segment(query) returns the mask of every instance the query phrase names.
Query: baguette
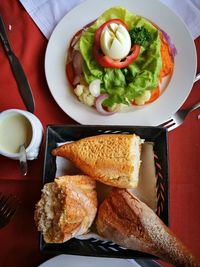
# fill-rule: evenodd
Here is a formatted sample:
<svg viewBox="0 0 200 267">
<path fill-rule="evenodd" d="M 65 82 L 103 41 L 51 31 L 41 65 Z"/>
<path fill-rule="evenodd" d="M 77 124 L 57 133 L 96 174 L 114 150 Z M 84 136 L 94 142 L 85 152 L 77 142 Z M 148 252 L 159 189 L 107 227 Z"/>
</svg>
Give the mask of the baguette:
<svg viewBox="0 0 200 267">
<path fill-rule="evenodd" d="M 136 250 L 154 255 L 165 261 L 176 266 L 184 267 L 200 266 L 200 263 L 173 233 L 148 206 L 137 198 L 126 189 L 120 189 L 114 188 L 100 206 L 97 217 L 96 224 L 98 233 L 105 238 L 112 241 L 121 246 L 134 250 Z"/>
<path fill-rule="evenodd" d="M 60 156 L 66 158 L 70 160 L 82 171 L 86 174 L 101 182 L 112 186 L 124 188 L 132 188 L 137 187 L 139 176 L 141 148 L 142 141 L 139 136 L 132 134 L 124 135 L 126 134 L 105 134 L 101 135 L 89 137 L 70 143 L 68 143 L 57 148 L 53 149 L 52 154 L 56 156 Z"/>
<path fill-rule="evenodd" d="M 72 238 L 86 233 L 93 222 L 97 211 L 97 198 L 95 188 L 95 181 L 89 177 L 84 175 L 76 175 L 72 176 L 64 176 L 57 178 L 53 182 L 45 184 L 43 189 L 41 198 L 36 206 L 34 217 L 38 230 L 42 232 L 46 243 L 62 243 Z"/>
</svg>

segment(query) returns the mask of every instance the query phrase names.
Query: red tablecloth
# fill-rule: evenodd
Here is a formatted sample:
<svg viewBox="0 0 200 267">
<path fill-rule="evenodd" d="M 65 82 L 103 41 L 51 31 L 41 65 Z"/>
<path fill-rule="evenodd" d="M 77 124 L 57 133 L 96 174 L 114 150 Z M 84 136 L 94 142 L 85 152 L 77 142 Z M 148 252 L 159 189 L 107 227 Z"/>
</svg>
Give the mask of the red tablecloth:
<svg viewBox="0 0 200 267">
<path fill-rule="evenodd" d="M 190 114 L 183 125 L 175 130 L 169 133 L 170 188 L 170 227 L 183 242 L 198 256 L 200 256 L 200 233 L 199 229 L 200 223 L 200 145 L 200 121 L 197 120 L 197 116 L 200 112 L 198 110 Z M 1 243 L 0 256 L 0 266 L 27 266 L 36 266 L 53 255 L 44 255 L 39 251 L 38 234 L 33 219 L 34 206 L 41 194 L 42 177 L 44 154 L 44 140 L 40 152 L 39 158 L 29 163 L 29 168 L 27 178 L 20 175 L 18 163 L 19 162 L 0 156 L 0 191 L 17 194 L 21 201 L 21 205 L 16 215 L 11 223 L 0 231 L 0 239 Z M 35 114 L 41 121 L 44 128 L 49 124 L 74 124 L 76 123 L 61 110 L 52 97 L 47 85 L 44 72 L 44 58 L 47 41 L 27 13 L 23 8 L 18 1 L 10 0 L 0 2 L 0 12 L 7 28 L 11 24 L 11 29 L 8 33 L 13 49 L 22 63 L 32 88 L 36 104 Z M 0 111 L 11 108 L 25 109 L 21 99 L 7 58 L 1 46 L 0 47 Z M 192 91 L 184 105 L 186 107 L 200 100 L 200 83 L 194 85 Z M 195 42 L 197 48 L 198 62 L 200 62 L 200 37 Z M 200 64 L 198 64 L 198 73 L 200 70 Z"/>
</svg>

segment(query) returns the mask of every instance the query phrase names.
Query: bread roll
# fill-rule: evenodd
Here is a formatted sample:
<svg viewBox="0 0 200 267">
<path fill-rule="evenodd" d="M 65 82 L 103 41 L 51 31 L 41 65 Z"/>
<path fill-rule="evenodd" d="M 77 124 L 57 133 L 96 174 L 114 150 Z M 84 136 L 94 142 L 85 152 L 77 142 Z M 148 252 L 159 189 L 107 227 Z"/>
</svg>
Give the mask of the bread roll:
<svg viewBox="0 0 200 267">
<path fill-rule="evenodd" d="M 97 198 L 95 188 L 95 181 L 91 178 L 85 175 L 76 175 L 72 176 L 63 176 L 55 179 L 54 182 L 48 183 L 44 185 L 41 198 L 36 206 L 34 217 L 38 230 L 42 232 L 44 239 L 46 243 L 62 243 L 72 238 L 86 233 L 91 225 L 96 215 L 97 207 Z"/>
<path fill-rule="evenodd" d="M 96 225 L 98 233 L 105 238 L 114 242 L 124 247 L 134 250 L 142 251 L 156 256 L 163 260 L 168 262 L 176 266 L 186 267 L 195 266 L 200 266 L 200 263 L 174 235 L 171 231 L 149 207 L 138 199 L 126 189 L 120 189 L 114 188 L 100 206 L 96 222 Z"/>
<path fill-rule="evenodd" d="M 101 135 L 89 137 L 70 143 L 61 146 L 52 150 L 52 155 L 64 157 L 70 160 L 81 170 L 86 174 L 101 182 L 112 186 L 124 188 L 133 188 L 137 186 L 138 182 L 140 163 L 141 145 L 142 141 L 139 136 L 132 134 L 127 135 L 119 134 L 105 134 Z"/>
</svg>

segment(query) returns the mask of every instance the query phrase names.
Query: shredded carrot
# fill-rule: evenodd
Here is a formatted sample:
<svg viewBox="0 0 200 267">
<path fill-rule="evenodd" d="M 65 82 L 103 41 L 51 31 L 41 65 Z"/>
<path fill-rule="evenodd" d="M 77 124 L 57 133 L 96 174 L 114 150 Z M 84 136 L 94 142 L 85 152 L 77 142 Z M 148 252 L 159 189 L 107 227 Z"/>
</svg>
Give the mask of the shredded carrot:
<svg viewBox="0 0 200 267">
<path fill-rule="evenodd" d="M 156 88 L 151 91 L 151 98 L 147 101 L 144 103 L 147 104 L 154 102 L 160 95 L 160 89 L 158 85 Z"/>
<path fill-rule="evenodd" d="M 174 67 L 174 63 L 173 58 L 171 54 L 170 48 L 162 33 L 163 32 L 160 32 L 161 44 L 161 49 L 160 47 L 162 62 L 162 66 L 161 70 L 159 74 L 159 81 L 162 82 L 162 79 L 163 77 L 172 73 Z M 150 100 L 145 103 L 146 104 L 150 103 L 154 101 L 158 98 L 160 94 L 160 89 L 158 85 L 157 87 L 152 90 L 152 94 Z"/>
<path fill-rule="evenodd" d="M 162 33 L 160 31 L 161 45 L 161 49 L 162 64 L 162 68 L 159 75 L 159 80 L 162 81 L 162 78 L 167 75 L 172 73 L 174 67 L 174 63 L 169 46 L 164 37 Z"/>
</svg>

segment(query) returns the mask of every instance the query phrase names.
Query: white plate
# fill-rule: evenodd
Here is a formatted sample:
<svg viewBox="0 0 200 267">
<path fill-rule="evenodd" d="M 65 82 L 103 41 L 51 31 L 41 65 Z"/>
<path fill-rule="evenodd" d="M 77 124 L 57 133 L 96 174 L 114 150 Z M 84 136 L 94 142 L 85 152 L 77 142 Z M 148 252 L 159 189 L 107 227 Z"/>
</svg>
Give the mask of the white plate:
<svg viewBox="0 0 200 267">
<path fill-rule="evenodd" d="M 197 62 L 195 45 L 193 40 L 185 25 L 177 15 L 166 6 L 157 0 L 148 0 L 148 5 L 146 0 L 109 0 L 111 1 L 103 0 L 97 2 L 93 0 L 87 0 L 72 10 L 59 22 L 51 36 L 47 48 L 45 58 L 45 69 L 46 77 L 52 96 L 63 111 L 76 121 L 82 124 L 117 125 L 138 125 L 155 126 L 160 124 L 173 115 L 182 105 L 188 96 L 192 87 L 196 71 Z M 114 6 L 123 6 L 134 13 L 148 18 L 169 34 L 177 49 L 178 53 L 175 59 L 175 64 L 173 76 L 167 88 L 159 98 L 154 102 L 144 107 L 127 112 L 106 116 L 101 115 L 93 108 L 88 107 L 78 101 L 76 97 L 73 93 L 66 78 L 65 69 L 67 51 L 69 43 L 73 35 L 86 24 L 94 20 L 107 9 Z"/>
<path fill-rule="evenodd" d="M 89 257 L 83 256 L 61 255 L 60 255 L 49 260 L 38 266 L 39 267 L 72 267 L 72 266 L 76 267 L 80 266 L 81 267 L 103 267 L 107 266 L 112 267 L 139 267 L 140 265 L 138 264 L 133 260 L 116 259 L 112 258 Z"/>
</svg>

